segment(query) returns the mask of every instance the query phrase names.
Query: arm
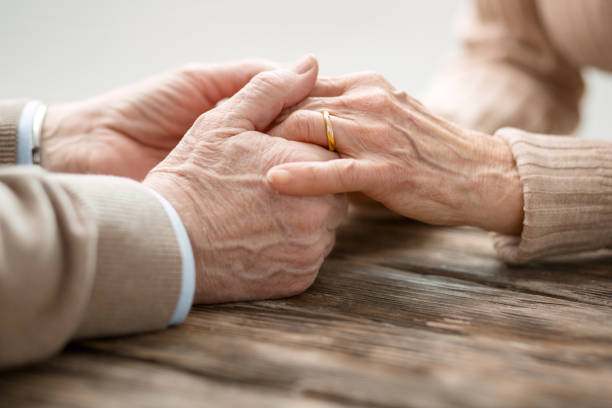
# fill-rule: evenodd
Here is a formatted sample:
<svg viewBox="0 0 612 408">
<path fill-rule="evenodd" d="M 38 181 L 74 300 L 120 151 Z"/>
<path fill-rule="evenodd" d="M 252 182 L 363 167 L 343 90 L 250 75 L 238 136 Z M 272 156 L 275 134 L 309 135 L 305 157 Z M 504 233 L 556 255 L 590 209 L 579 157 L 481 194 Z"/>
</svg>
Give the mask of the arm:
<svg viewBox="0 0 612 408">
<path fill-rule="evenodd" d="M 53 354 L 73 337 L 113 335 L 157 329 L 182 321 L 191 304 L 194 269 L 189 239 L 178 216 L 165 199 L 139 184 L 123 178 L 57 175 L 30 168 L 6 168 L 0 172 L 0 254 L 0 319 L 4 324 L 0 336 L 0 367 L 30 362 Z M 259 72 L 271 66 L 257 60 L 217 65 L 192 64 L 83 102 L 51 106 L 46 117 L 42 138 L 42 162 L 48 171 L 110 174 L 142 179 L 147 172 L 172 150 L 197 117 L 214 106 L 221 99 L 231 96 Z M 32 124 L 27 125 L 25 101 L 0 101 L 0 165 L 26 164 Z"/>
<path fill-rule="evenodd" d="M 539 21 L 537 5 L 534 0 L 478 0 L 472 2 L 459 21 L 458 28 L 461 45 L 460 53 L 448 61 L 437 77 L 424 101 L 425 105 L 434 112 L 455 122 L 466 128 L 479 130 L 491 134 L 501 127 L 512 126 L 533 132 L 559 134 L 572 133 L 579 120 L 580 102 L 584 87 L 579 69 L 568 62 L 553 47 Z"/>
<path fill-rule="evenodd" d="M 315 83 L 318 66 L 311 56 L 290 68 L 261 74 L 224 104 L 202 115 L 170 154 L 150 172 L 142 183 L 119 177 L 52 174 L 33 168 L 6 167 L 0 171 L 0 292 L 0 368 L 38 360 L 55 352 L 74 337 L 108 336 L 164 328 L 170 323 L 181 289 L 181 255 L 171 220 L 156 194 L 163 196 L 179 214 L 191 243 L 196 269 L 195 302 L 204 303 L 283 297 L 303 292 L 313 282 L 325 256 L 331 251 L 337 227 L 346 215 L 346 199 L 342 196 L 298 198 L 279 195 L 266 185 L 264 174 L 271 166 L 292 160 L 305 161 L 328 160 L 336 156 L 315 146 L 272 138 L 262 132 L 281 111 L 304 98 Z"/>
<path fill-rule="evenodd" d="M 116 335 L 165 328 L 169 323 L 177 303 L 181 286 L 181 259 L 174 231 L 162 205 L 148 189 L 131 180 L 104 176 L 78 176 L 50 174 L 36 168 L 3 167 L 0 171 L 0 254 L 0 319 L 3 323 L 0 333 L 0 368 L 34 361 L 53 354 L 72 338 L 81 337 Z M 14 133 L 6 132 L 0 138 L 0 142 L 15 139 Z M 7 152 L 7 161 L 16 161 L 15 156 L 9 157 Z"/>
</svg>

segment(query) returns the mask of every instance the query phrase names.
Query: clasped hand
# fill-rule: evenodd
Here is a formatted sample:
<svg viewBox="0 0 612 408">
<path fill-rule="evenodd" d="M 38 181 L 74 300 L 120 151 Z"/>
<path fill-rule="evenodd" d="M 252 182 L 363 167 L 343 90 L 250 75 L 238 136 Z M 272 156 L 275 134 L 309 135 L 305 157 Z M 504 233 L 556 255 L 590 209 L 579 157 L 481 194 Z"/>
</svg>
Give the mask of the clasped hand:
<svg viewBox="0 0 612 408">
<path fill-rule="evenodd" d="M 331 160 L 338 156 L 319 146 L 273 137 L 263 133 L 280 112 L 302 100 L 310 93 L 317 79 L 318 65 L 313 57 L 307 56 L 291 67 L 271 70 L 272 64 L 254 61 L 218 66 L 189 66 L 85 102 L 50 107 L 44 126 L 41 147 L 41 162 L 48 170 L 105 174 L 132 177 L 162 195 L 177 211 L 189 235 L 196 263 L 196 303 L 206 303 L 284 297 L 302 292 L 312 284 L 325 257 L 333 246 L 336 229 L 346 216 L 347 204 L 344 194 L 300 197 L 278 194 L 267 185 L 265 174 L 272 166 L 288 162 Z"/>
<path fill-rule="evenodd" d="M 518 175 L 509 148 L 503 141 L 481 133 L 464 129 L 432 114 L 416 100 L 396 89 L 378 73 L 364 73 L 317 80 L 318 62 L 308 55 L 291 67 L 271 70 L 272 64 L 256 61 L 218 66 L 190 66 L 79 104 L 52 106 L 44 126 L 41 159 L 44 166 L 53 171 L 110 174 L 135 178 L 167 199 L 181 216 L 193 247 L 197 270 L 195 302 L 203 303 L 281 297 L 303 292 L 314 280 L 323 260 L 333 246 L 336 228 L 343 222 L 347 211 L 345 192 L 360 192 L 403 215 L 434 224 L 476 226 L 506 233 L 520 233 L 522 214 L 522 197 Z M 337 153 L 330 152 L 321 111 L 330 111 Z"/>
<path fill-rule="evenodd" d="M 275 189 L 286 194 L 307 195 L 353 192 L 361 192 L 399 214 L 432 224 L 449 225 L 470 225 L 509 234 L 518 234 L 522 226 L 522 191 L 513 157 L 505 141 L 482 133 L 462 128 L 429 112 L 422 104 L 405 93 L 397 90 L 381 74 L 366 72 L 335 78 L 320 78 L 308 98 L 283 112 L 268 133 L 293 140 L 329 146 L 321 111 L 330 111 L 336 148 L 341 158 L 333 161 L 288 163 L 277 166 L 268 173 L 269 184 Z"/>
</svg>

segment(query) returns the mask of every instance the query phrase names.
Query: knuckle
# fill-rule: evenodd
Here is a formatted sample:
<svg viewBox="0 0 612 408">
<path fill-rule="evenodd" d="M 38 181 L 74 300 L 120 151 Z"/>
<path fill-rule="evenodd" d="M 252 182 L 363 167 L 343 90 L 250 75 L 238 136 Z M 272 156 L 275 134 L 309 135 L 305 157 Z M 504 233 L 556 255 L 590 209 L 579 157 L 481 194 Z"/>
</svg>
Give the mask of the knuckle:
<svg viewBox="0 0 612 408">
<path fill-rule="evenodd" d="M 394 92 L 393 90 L 393 96 L 400 101 L 406 103 L 404 102 L 408 102 L 410 98 L 409 98 L 408 94 L 404 91 L 395 90 Z"/>
<path fill-rule="evenodd" d="M 319 110 L 326 102 L 330 101 L 325 98 L 313 96 L 312 96 L 310 97 L 309 97 L 304 100 L 298 105 L 300 110 L 307 110 L 312 111 Z"/>
<path fill-rule="evenodd" d="M 370 72 L 370 79 L 371 79 L 376 82 L 386 82 L 386 78 L 379 72 Z"/>
<path fill-rule="evenodd" d="M 291 129 L 297 132 L 304 133 L 304 132 L 308 133 L 311 129 L 312 124 L 311 118 L 308 112 L 303 110 L 299 110 L 292 113 L 290 117 Z"/>
<path fill-rule="evenodd" d="M 307 249 L 305 249 L 302 258 L 303 263 L 310 268 L 318 268 L 322 262 L 323 258 L 325 254 L 325 246 L 320 244 L 315 245 L 311 246 Z"/>
<path fill-rule="evenodd" d="M 282 77 L 279 72 L 275 71 L 266 71 L 259 73 L 255 76 L 253 80 L 253 84 L 259 88 L 266 88 L 278 86 L 282 83 Z"/>
<path fill-rule="evenodd" d="M 390 94 L 382 88 L 377 87 L 372 89 L 369 96 L 369 100 L 372 105 L 379 107 L 386 107 L 392 104 L 392 98 Z"/>
<path fill-rule="evenodd" d="M 384 75 L 377 71 L 366 71 L 362 73 L 362 75 L 363 79 L 369 83 L 374 84 L 382 84 L 387 85 L 388 83 L 387 79 L 384 76 Z"/>
<path fill-rule="evenodd" d="M 193 62 L 187 63 L 179 67 L 176 71 L 179 76 L 186 77 L 191 79 L 198 78 L 202 78 L 203 74 L 207 72 L 208 68 L 205 64 Z"/>
<path fill-rule="evenodd" d="M 341 166 L 335 167 L 335 174 L 331 177 L 334 177 L 339 182 L 342 189 L 347 189 L 353 186 L 356 178 L 357 168 L 357 163 L 352 160 L 344 162 Z"/>
<path fill-rule="evenodd" d="M 286 291 L 286 296 L 293 296 L 298 295 L 304 292 L 310 288 L 314 282 L 317 276 L 318 268 L 307 271 L 300 276 L 295 278 L 291 280 L 287 286 Z"/>
<path fill-rule="evenodd" d="M 377 71 L 369 70 L 365 71 L 363 71 L 357 74 L 359 76 L 363 79 L 366 79 L 371 80 L 376 79 L 376 78 L 379 74 Z"/>
</svg>

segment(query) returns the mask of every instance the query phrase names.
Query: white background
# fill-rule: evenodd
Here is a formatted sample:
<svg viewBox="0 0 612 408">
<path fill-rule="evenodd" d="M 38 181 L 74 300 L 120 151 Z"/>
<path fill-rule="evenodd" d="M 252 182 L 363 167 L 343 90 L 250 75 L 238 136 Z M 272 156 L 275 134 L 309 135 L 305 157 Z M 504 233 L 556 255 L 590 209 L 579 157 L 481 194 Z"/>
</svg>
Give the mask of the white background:
<svg viewBox="0 0 612 408">
<path fill-rule="evenodd" d="M 436 70 L 456 44 L 452 31 L 455 13 L 464 3 L 451 0 L 369 0 L 310 0 L 302 1 L 244 0 L 106 1 L 70 0 L 54 1 L 0 0 L 0 14 L 3 22 L 0 28 L 0 98 L 25 97 L 37 98 L 49 103 L 61 100 L 75 100 L 96 94 L 187 62 L 210 62 L 240 59 L 246 57 L 263 57 L 277 61 L 291 60 L 309 51 L 319 58 L 322 75 L 339 75 L 350 71 L 379 70 L 397 87 L 418 97 L 422 95 Z M 583 123 L 579 133 L 588 138 L 612 138 L 612 76 L 590 70 L 586 73 L 588 92 L 584 104 Z"/>
</svg>

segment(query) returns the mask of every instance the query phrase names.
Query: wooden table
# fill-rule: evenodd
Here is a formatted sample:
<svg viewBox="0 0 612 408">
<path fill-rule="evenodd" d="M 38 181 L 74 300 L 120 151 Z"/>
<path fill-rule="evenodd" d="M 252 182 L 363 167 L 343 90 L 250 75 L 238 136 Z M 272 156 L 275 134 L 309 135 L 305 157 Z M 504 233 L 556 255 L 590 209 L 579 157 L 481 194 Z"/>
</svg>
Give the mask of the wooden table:
<svg viewBox="0 0 612 408">
<path fill-rule="evenodd" d="M 195 307 L 183 325 L 162 332 L 113 339 L 79 342 L 48 362 L 0 375 L 0 406 L 103 406 L 318 407 L 531 407 L 612 407 L 612 252 L 602 251 L 558 262 L 543 262 L 523 267 L 510 267 L 499 261 L 485 232 L 467 228 L 435 228 L 404 220 L 356 217 L 339 231 L 336 249 L 325 263 L 315 284 L 304 294 L 289 299 Z"/>
</svg>

